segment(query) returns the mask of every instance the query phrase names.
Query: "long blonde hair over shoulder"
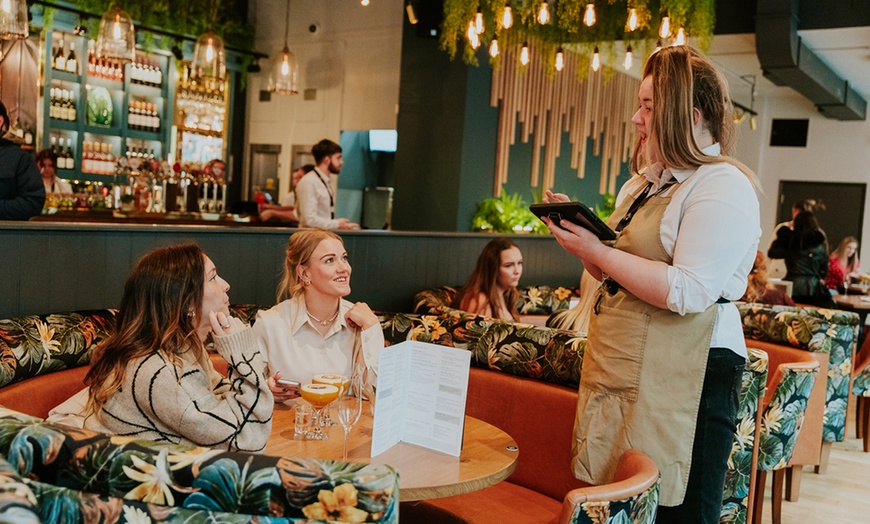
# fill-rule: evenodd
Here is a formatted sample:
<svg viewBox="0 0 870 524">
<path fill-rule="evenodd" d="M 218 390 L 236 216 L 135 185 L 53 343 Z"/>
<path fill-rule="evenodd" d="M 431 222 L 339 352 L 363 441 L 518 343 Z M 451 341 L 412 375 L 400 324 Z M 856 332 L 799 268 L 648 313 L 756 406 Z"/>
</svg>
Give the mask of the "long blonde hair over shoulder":
<svg viewBox="0 0 870 524">
<path fill-rule="evenodd" d="M 336 239 L 343 244 L 342 238 L 333 232 L 322 229 L 312 229 L 298 232 L 290 236 L 285 254 L 283 276 L 277 291 L 277 301 L 280 302 L 304 292 L 305 286 L 298 277 L 297 268 L 308 264 L 312 253 L 323 240 L 330 238 Z"/>
</svg>

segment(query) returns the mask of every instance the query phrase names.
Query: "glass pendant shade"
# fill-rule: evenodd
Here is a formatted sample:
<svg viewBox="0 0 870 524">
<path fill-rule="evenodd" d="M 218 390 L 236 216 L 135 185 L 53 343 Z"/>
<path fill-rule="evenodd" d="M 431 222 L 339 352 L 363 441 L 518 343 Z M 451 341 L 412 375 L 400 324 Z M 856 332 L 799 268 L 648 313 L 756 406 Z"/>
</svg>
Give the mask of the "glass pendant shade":
<svg viewBox="0 0 870 524">
<path fill-rule="evenodd" d="M 226 70 L 225 47 L 222 38 L 212 31 L 208 31 L 200 36 L 196 41 L 193 60 L 191 68 L 191 77 L 199 82 L 204 84 L 211 83 L 222 83 L 226 78 Z"/>
<path fill-rule="evenodd" d="M 102 17 L 95 49 L 97 58 L 118 61 L 124 63 L 135 60 L 135 47 L 136 41 L 134 24 L 129 14 L 116 5 L 107 11 Z"/>
<path fill-rule="evenodd" d="M 4 40 L 21 39 L 27 38 L 29 34 L 29 30 L 27 4 L 25 0 L 0 0 L 0 39 Z"/>
<path fill-rule="evenodd" d="M 268 91 L 272 93 L 294 95 L 298 93 L 298 64 L 294 54 L 289 49 L 286 44 L 281 54 L 276 58 L 271 69 L 268 84 Z"/>
</svg>

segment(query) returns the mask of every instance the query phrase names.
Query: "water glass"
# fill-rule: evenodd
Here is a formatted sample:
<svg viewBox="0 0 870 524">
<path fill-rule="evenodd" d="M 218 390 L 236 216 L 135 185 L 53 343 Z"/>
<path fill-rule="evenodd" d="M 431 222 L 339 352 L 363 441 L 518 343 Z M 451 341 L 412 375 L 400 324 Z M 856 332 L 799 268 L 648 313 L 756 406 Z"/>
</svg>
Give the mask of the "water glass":
<svg viewBox="0 0 870 524">
<path fill-rule="evenodd" d="M 312 407 L 308 404 L 298 400 L 295 409 L 294 432 L 294 436 L 301 439 L 307 439 L 312 427 Z"/>
</svg>

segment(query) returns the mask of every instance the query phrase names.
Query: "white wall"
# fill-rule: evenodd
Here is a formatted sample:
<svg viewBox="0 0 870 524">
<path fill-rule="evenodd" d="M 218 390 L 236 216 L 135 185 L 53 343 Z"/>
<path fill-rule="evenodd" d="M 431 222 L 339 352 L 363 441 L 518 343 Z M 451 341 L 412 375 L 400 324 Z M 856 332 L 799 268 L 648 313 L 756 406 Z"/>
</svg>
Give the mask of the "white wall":
<svg viewBox="0 0 870 524">
<path fill-rule="evenodd" d="M 299 64 L 299 94 L 294 96 L 272 95 L 270 102 L 259 102 L 260 90 L 266 88 L 271 62 L 261 61 L 262 72 L 248 75 L 248 117 L 245 141 L 246 153 L 250 144 L 280 144 L 282 148 L 280 160 L 280 195 L 289 190 L 290 155 L 292 145 L 312 145 L 324 137 L 338 142 L 341 130 L 363 130 L 377 128 L 395 129 L 398 100 L 403 8 L 402 0 L 374 0 L 367 8 L 352 0 L 298 0 L 290 3 L 290 16 L 288 44 Z M 252 24 L 257 28 L 254 48 L 275 58 L 283 49 L 287 2 L 279 0 L 255 0 L 251 8 Z M 314 100 L 302 100 L 306 89 L 316 89 Z M 318 30 L 312 34 L 308 27 L 317 24 Z"/>
</svg>

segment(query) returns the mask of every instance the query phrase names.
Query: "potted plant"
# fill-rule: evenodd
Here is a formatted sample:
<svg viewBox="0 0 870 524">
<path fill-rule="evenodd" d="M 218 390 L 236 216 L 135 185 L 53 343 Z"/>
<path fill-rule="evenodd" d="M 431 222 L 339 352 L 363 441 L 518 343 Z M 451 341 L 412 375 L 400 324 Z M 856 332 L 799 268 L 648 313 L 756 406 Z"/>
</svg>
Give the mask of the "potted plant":
<svg viewBox="0 0 870 524">
<path fill-rule="evenodd" d="M 478 207 L 472 218 L 471 230 L 498 233 L 525 233 L 546 234 L 548 231 L 545 225 L 529 210 L 527 202 L 517 193 L 511 194 L 503 192 L 502 196 L 488 198 L 478 203 Z"/>
</svg>

